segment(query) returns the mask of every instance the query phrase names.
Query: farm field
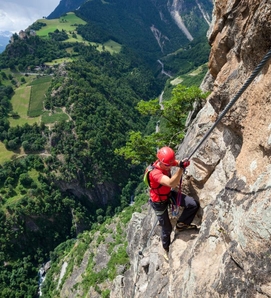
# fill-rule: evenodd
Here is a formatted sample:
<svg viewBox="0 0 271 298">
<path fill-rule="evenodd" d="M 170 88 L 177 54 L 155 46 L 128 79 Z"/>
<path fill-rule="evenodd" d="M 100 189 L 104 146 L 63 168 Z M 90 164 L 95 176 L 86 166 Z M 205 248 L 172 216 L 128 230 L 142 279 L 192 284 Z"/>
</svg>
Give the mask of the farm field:
<svg viewBox="0 0 271 298">
<path fill-rule="evenodd" d="M 45 98 L 45 95 L 50 85 L 52 78 L 53 77 L 47 76 L 39 78 L 38 79 L 34 81 L 29 85 L 33 88 L 31 88 L 30 103 L 29 101 L 28 116 L 31 117 L 36 117 L 40 116 L 43 112 L 43 102 Z"/>
<path fill-rule="evenodd" d="M 25 124 L 34 125 L 32 124 L 36 123 L 40 124 L 42 122 L 45 124 L 52 126 L 56 122 L 62 121 L 66 121 L 70 119 L 69 115 L 62 108 L 57 108 L 53 111 L 45 111 L 43 107 L 45 95 L 51 83 L 52 77 L 50 76 L 46 76 L 38 78 L 32 76 L 26 77 L 28 83 L 22 85 L 14 89 L 14 94 L 11 99 L 13 114 L 8 119 L 11 127 L 22 126 Z M 22 148 L 15 151 L 7 150 L 3 142 L 0 142 L 0 164 L 18 157 L 25 153 Z M 14 72 L 9 73 L 14 77 Z"/>
<path fill-rule="evenodd" d="M 18 113 L 19 117 L 15 119 L 11 117 L 9 119 L 10 124 L 13 128 L 14 127 L 18 125 L 21 126 L 27 123 L 30 125 L 34 124 L 36 122 L 40 122 L 40 117 L 30 118 L 28 116 L 28 109 L 31 91 L 32 86 L 24 86 L 17 88 L 14 95 L 11 100 L 12 108 L 13 106 L 13 111 Z"/>
<path fill-rule="evenodd" d="M 9 118 L 10 124 L 13 127 L 18 125 L 21 126 L 27 123 L 30 125 L 34 124 L 35 122 L 40 123 L 40 116 L 43 112 L 43 106 L 44 96 L 50 85 L 52 78 L 48 76 L 37 79 L 33 81 L 28 85 L 23 85 L 16 89 L 15 88 L 15 93 L 11 100 L 11 103 L 13 108 L 13 112 L 17 113 L 19 117 L 15 118 L 11 117 Z"/>
<path fill-rule="evenodd" d="M 11 101 L 13 107 L 13 111 L 20 116 L 17 118 L 9 117 L 10 125 L 13 127 L 18 125 L 21 126 L 27 123 L 30 125 L 34 124 L 35 122 L 40 123 L 41 121 L 46 124 L 53 123 L 58 121 L 62 121 L 69 120 L 69 116 L 60 109 L 56 109 L 52 114 L 50 111 L 43 111 L 43 102 L 45 98 L 44 96 L 48 89 L 50 85 L 52 78 L 48 76 L 39 78 L 33 81 L 28 85 L 22 86 L 16 89 Z"/>
</svg>

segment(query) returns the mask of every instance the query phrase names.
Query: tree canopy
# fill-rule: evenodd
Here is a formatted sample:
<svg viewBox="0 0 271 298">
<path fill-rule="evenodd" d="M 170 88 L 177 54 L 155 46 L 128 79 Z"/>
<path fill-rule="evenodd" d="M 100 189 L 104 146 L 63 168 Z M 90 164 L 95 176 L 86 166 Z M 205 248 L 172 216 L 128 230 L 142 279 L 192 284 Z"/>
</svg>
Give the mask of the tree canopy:
<svg viewBox="0 0 271 298">
<path fill-rule="evenodd" d="M 180 143 L 184 136 L 186 127 L 185 125 L 188 113 L 193 110 L 193 104 L 198 101 L 205 100 L 208 94 L 202 92 L 197 86 L 186 87 L 182 85 L 177 85 L 172 92 L 172 96 L 170 100 L 160 102 L 158 98 L 146 102 L 144 101 L 140 101 L 137 106 L 138 111 L 143 115 L 150 115 L 156 119 L 156 125 L 159 131 L 155 131 L 149 135 L 145 135 L 138 131 L 131 131 L 129 135 L 129 139 L 124 147 L 115 150 L 116 153 L 130 160 L 133 164 L 150 163 L 155 159 L 155 148 L 158 148 L 162 146 L 169 146 L 174 147 Z"/>
</svg>

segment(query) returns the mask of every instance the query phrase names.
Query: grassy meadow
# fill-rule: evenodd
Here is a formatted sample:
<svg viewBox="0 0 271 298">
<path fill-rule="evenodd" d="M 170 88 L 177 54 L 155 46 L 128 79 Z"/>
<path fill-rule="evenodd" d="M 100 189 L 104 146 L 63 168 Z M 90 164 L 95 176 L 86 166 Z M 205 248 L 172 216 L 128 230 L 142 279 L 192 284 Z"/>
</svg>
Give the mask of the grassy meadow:
<svg viewBox="0 0 271 298">
<path fill-rule="evenodd" d="M 42 122 L 46 124 L 51 124 L 56 122 L 65 121 L 69 120 L 69 116 L 64 112 L 63 113 L 62 109 L 58 108 L 59 109 L 56 109 L 52 112 L 47 111 L 43 113 L 42 118 Z"/>
<path fill-rule="evenodd" d="M 97 50 L 101 52 L 104 51 L 108 51 L 112 54 L 113 53 L 119 53 L 121 49 L 121 45 L 118 43 L 111 40 L 108 41 L 103 44 L 100 44 L 92 42 L 86 41 L 82 36 L 78 34 L 76 30 L 76 26 L 81 24 L 83 25 L 87 23 L 80 18 L 76 16 L 72 11 L 63 16 L 58 19 L 40 19 L 36 21 L 38 22 L 46 24 L 46 25 L 36 32 L 37 35 L 44 38 L 49 38 L 49 33 L 53 33 L 57 28 L 59 31 L 64 30 L 68 34 L 69 38 L 63 42 L 69 42 L 74 43 L 78 42 L 83 43 L 87 45 L 97 46 Z M 48 65 L 52 65 L 64 62 L 65 59 L 67 63 L 75 59 L 67 58 L 63 59 L 58 59 L 50 63 L 45 63 Z M 75 32 L 76 38 L 72 36 Z"/>
<path fill-rule="evenodd" d="M 4 164 L 3 163 L 8 161 L 12 159 L 12 158 L 17 155 L 12 151 L 10 151 L 6 149 L 4 144 L 1 141 L 0 144 L 0 164 Z"/>
<path fill-rule="evenodd" d="M 22 192 L 22 188 L 20 183 L 18 183 L 16 187 L 13 190 L 12 196 L 8 199 L 2 207 L 4 209 L 8 207 L 6 206 L 11 206 L 15 204 L 22 199 L 22 198 L 25 194 L 26 193 L 24 189 Z M 31 179 L 33 179 L 34 182 L 39 188 L 40 184 L 40 183 L 38 179 L 39 173 L 34 169 L 32 169 L 27 173 Z"/>
<path fill-rule="evenodd" d="M 58 19 L 39 19 L 38 22 L 46 24 L 46 26 L 42 27 L 40 30 L 36 31 L 36 34 L 41 37 L 46 38 L 48 37 L 48 34 L 53 32 L 58 29 L 59 30 L 65 30 L 68 34 L 70 36 L 73 34 L 69 32 L 73 32 L 76 31 L 76 25 L 82 24 L 83 25 L 87 23 L 81 19 L 74 14 L 74 13 L 70 12 L 63 16 Z M 77 41 L 83 41 L 82 37 L 78 35 L 78 39 L 75 40 Z M 69 41 L 71 40 L 66 40 Z"/>
</svg>

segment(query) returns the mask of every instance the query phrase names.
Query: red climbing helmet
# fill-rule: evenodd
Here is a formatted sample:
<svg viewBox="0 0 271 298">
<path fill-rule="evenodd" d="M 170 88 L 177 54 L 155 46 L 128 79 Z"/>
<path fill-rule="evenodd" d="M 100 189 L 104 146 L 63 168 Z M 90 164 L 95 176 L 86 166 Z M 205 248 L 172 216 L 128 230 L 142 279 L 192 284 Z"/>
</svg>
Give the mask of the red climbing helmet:
<svg viewBox="0 0 271 298">
<path fill-rule="evenodd" d="M 174 163 L 175 159 L 175 152 L 169 147 L 162 147 L 157 153 L 157 157 L 159 160 L 161 162 L 167 165 L 172 165 Z"/>
</svg>

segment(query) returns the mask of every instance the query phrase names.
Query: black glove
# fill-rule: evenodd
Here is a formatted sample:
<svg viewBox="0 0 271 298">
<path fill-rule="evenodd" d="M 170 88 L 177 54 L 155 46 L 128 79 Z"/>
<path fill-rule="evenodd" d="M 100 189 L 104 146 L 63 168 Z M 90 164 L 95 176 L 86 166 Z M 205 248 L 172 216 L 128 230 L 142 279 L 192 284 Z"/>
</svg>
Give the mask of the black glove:
<svg viewBox="0 0 271 298">
<path fill-rule="evenodd" d="M 181 167 L 184 171 L 186 168 L 187 167 L 190 165 L 190 161 L 187 159 L 188 160 L 180 161 L 179 165 L 180 169 Z"/>
</svg>

